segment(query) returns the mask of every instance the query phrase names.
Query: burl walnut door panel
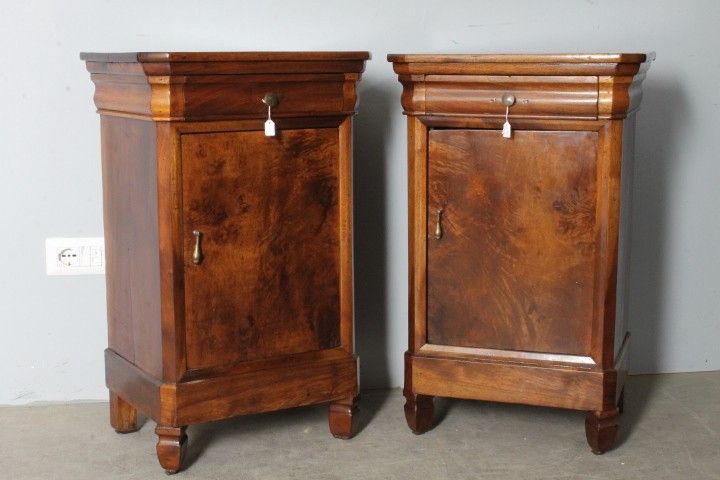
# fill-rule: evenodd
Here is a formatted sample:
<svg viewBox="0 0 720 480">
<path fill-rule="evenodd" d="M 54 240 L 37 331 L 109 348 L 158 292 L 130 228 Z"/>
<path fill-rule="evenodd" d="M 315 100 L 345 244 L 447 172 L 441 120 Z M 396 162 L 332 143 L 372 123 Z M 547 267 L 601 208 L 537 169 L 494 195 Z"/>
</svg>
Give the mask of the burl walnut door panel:
<svg viewBox="0 0 720 480">
<path fill-rule="evenodd" d="M 589 355 L 592 317 L 595 262 L 596 156 L 597 136 L 596 132 L 514 131 L 512 140 L 503 138 L 498 130 L 447 130 L 429 131 L 428 198 L 428 284 L 427 327 L 428 343 L 469 347 Z M 436 232 L 439 208 L 443 209 L 440 219 L 440 232 Z"/>
<path fill-rule="evenodd" d="M 188 368 L 201 368 L 337 347 L 340 343 L 339 306 L 338 129 L 284 130 L 274 139 L 256 131 L 182 135 L 183 219 L 185 278 L 185 297 L 186 351 Z M 198 265 L 192 260 L 195 244 L 194 230 L 201 232 L 200 245 L 202 260 Z"/>
</svg>

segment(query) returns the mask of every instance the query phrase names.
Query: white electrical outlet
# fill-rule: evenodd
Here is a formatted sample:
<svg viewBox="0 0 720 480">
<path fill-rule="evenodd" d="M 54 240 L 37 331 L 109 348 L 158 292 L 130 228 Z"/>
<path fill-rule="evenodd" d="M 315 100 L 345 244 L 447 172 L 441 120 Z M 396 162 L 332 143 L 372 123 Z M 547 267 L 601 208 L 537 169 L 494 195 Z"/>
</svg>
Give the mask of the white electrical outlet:
<svg viewBox="0 0 720 480">
<path fill-rule="evenodd" d="M 46 238 L 46 269 L 47 275 L 72 275 L 105 274 L 105 260 L 104 237 L 91 237 L 89 238 Z"/>
</svg>

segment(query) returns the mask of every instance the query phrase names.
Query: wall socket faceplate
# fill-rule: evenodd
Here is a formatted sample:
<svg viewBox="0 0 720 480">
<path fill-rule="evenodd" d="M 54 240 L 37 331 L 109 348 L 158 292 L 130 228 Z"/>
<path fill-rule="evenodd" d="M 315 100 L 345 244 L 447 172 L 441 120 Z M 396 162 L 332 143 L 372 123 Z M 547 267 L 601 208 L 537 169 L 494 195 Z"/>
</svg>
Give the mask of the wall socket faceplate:
<svg viewBox="0 0 720 480">
<path fill-rule="evenodd" d="M 72 275 L 105 274 L 105 260 L 104 237 L 90 237 L 88 238 L 46 238 L 46 269 L 47 275 Z"/>
</svg>

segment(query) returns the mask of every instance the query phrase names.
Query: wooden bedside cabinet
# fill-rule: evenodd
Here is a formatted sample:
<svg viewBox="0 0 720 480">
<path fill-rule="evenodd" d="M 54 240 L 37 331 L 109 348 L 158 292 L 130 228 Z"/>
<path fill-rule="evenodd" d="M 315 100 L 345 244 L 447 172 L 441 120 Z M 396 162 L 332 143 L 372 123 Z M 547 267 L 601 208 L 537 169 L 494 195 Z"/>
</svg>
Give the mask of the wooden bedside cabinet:
<svg viewBox="0 0 720 480">
<path fill-rule="evenodd" d="M 96 88 L 94 98 L 101 120 L 109 343 L 106 353 L 106 380 L 110 393 L 111 424 L 118 432 L 136 431 L 138 410 L 157 422 L 157 454 L 162 467 L 171 473 L 180 469 L 186 440 L 185 426 L 239 415 L 328 402 L 331 434 L 349 439 L 358 388 L 357 361 L 353 348 L 351 189 L 352 121 L 356 103 L 356 87 L 368 52 L 223 53 L 82 53 Z M 275 136 L 264 128 L 269 116 L 275 124 Z"/>
<path fill-rule="evenodd" d="M 570 55 L 388 55 L 403 87 L 402 104 L 408 117 L 410 284 L 409 350 L 405 362 L 405 417 L 416 434 L 432 427 L 433 396 L 451 397 L 548 406 L 586 411 L 586 435 L 593 452 L 602 453 L 613 446 L 617 430 L 615 418 L 622 409 L 623 387 L 627 371 L 628 340 L 626 303 L 627 239 L 629 218 L 619 206 L 630 199 L 635 115 L 641 101 L 641 84 L 654 55 L 636 54 Z M 511 131 L 502 133 L 506 117 Z"/>
</svg>

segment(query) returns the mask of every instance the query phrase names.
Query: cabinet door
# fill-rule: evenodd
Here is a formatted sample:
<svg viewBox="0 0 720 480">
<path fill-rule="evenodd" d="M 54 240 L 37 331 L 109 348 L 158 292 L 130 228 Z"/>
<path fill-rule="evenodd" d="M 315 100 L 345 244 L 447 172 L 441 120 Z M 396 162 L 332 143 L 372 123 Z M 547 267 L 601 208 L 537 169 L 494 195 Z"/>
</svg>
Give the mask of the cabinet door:
<svg viewBox="0 0 720 480">
<path fill-rule="evenodd" d="M 186 134 L 182 136 L 183 222 L 185 274 L 185 316 L 187 368 L 202 368 L 331 348 L 340 345 L 339 304 L 338 129 L 283 130 L 277 137 L 267 137 L 258 131 Z M 193 259 L 196 239 L 192 231 L 200 232 L 201 263 L 196 264 Z"/>
<path fill-rule="evenodd" d="M 515 131 L 512 139 L 504 139 L 498 130 L 448 130 L 429 131 L 428 198 L 428 292 L 427 319 L 428 343 L 455 346 L 586 355 L 590 353 L 594 285 L 597 133 L 593 132 Z M 435 238 L 441 208 L 440 223 L 441 239 Z"/>
</svg>

